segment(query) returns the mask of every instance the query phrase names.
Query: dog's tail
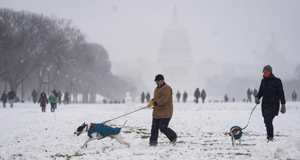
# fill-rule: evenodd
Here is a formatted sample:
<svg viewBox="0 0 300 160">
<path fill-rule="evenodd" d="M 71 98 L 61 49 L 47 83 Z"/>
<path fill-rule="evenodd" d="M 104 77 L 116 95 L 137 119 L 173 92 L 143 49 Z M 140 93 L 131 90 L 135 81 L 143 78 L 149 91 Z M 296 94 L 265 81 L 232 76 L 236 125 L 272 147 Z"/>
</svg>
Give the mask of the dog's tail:
<svg viewBox="0 0 300 160">
<path fill-rule="evenodd" d="M 122 127 L 120 128 L 124 128 L 125 124 L 126 126 L 127 121 L 128 120 L 126 120 Z"/>
</svg>

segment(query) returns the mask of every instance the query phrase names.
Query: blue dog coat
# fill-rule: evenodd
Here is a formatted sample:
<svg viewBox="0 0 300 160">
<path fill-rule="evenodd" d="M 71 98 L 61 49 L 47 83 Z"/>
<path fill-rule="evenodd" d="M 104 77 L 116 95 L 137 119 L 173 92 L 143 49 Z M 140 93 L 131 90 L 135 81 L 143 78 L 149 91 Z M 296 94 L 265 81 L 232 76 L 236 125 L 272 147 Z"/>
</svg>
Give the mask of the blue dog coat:
<svg viewBox="0 0 300 160">
<path fill-rule="evenodd" d="M 115 135 L 119 134 L 121 130 L 121 128 L 115 128 L 105 125 L 101 124 L 91 123 L 91 125 L 88 131 L 88 135 L 91 139 L 92 138 L 91 134 L 96 132 L 102 136 L 103 138 L 108 136 Z"/>
<path fill-rule="evenodd" d="M 233 129 L 239 129 L 239 131 L 240 131 L 238 135 L 235 135 L 233 136 L 235 140 L 236 140 L 240 139 L 243 133 L 242 130 L 242 128 L 238 126 L 234 126 L 232 127 L 231 127 L 230 131 Z"/>
</svg>

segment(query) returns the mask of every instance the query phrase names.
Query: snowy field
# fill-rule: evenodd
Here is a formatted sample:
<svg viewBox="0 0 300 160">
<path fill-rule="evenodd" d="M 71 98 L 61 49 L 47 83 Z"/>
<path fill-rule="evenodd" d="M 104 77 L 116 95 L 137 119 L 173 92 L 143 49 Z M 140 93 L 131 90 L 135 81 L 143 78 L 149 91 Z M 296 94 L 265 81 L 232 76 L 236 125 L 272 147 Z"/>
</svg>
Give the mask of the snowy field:
<svg viewBox="0 0 300 160">
<path fill-rule="evenodd" d="M 164 135 L 160 133 L 157 147 L 149 147 L 149 140 L 152 117 L 152 109 L 144 109 L 129 115 L 110 122 L 108 124 L 115 127 L 119 127 L 123 124 L 125 120 L 128 120 L 126 127 L 122 129 L 122 133 L 124 140 L 130 143 L 131 149 L 118 143 L 115 139 L 107 138 L 89 143 L 87 148 L 79 149 L 87 139 L 87 135 L 83 134 L 77 137 L 73 134 L 76 128 L 84 122 L 89 123 L 100 123 L 144 106 L 146 104 L 135 104 L 135 107 L 129 108 L 123 104 L 71 104 L 67 106 L 59 105 L 55 113 L 50 113 L 50 105 L 47 106 L 46 113 L 42 113 L 38 104 L 24 103 L 26 104 L 16 103 L 13 109 L 9 108 L 0 108 L 0 158 L 5 160 L 10 159 L 73 159 L 99 159 L 103 160 L 130 159 L 144 160 L 177 159 L 202 159 L 251 159 L 255 160 L 260 159 L 291 159 L 300 160 L 300 102 L 287 102 L 287 110 L 286 114 L 281 114 L 274 119 L 274 125 L 275 141 L 267 143 L 265 128 L 259 105 L 254 112 L 249 125 L 245 130 L 241 146 L 232 147 L 230 137 L 224 135 L 232 126 L 237 125 L 243 127 L 246 125 L 251 111 L 255 104 L 239 103 L 208 103 L 204 104 L 182 103 L 174 103 L 174 114 L 169 126 L 178 134 L 178 137 L 176 146 L 169 144 L 168 140 Z"/>
</svg>

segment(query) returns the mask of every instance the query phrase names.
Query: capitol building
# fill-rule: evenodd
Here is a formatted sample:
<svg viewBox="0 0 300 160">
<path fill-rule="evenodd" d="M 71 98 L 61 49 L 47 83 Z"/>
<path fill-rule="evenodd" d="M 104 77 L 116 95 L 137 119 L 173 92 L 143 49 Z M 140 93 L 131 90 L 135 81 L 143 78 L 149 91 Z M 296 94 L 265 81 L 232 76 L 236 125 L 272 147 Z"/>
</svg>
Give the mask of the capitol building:
<svg viewBox="0 0 300 160">
<path fill-rule="evenodd" d="M 117 75 L 121 75 L 125 76 L 124 73 L 128 75 L 133 75 L 133 77 L 141 86 L 137 89 L 145 92 L 149 91 L 151 95 L 155 87 L 154 79 L 155 75 L 159 74 L 163 74 L 166 82 L 171 86 L 173 90 L 173 94 L 177 93 L 177 91 L 183 92 L 186 91 L 192 94 L 195 90 L 197 88 L 203 89 L 205 87 L 205 83 L 208 78 L 220 73 L 222 69 L 220 65 L 212 62 L 194 63 L 192 55 L 192 47 L 189 42 L 189 38 L 185 28 L 178 20 L 176 8 L 174 8 L 173 16 L 170 24 L 166 26 L 166 27 L 161 38 L 161 43 L 158 49 L 158 57 L 156 62 L 137 62 L 133 64 L 123 63 L 118 63 L 115 71 Z M 146 88 L 143 90 L 140 88 Z"/>
<path fill-rule="evenodd" d="M 134 82 L 137 87 L 137 98 L 143 92 L 148 92 L 152 95 L 155 88 L 154 77 L 158 74 L 164 75 L 166 83 L 167 83 L 173 88 L 173 96 L 175 99 L 175 94 L 179 91 L 182 95 L 185 90 L 188 94 L 190 99 L 192 101 L 196 88 L 205 89 L 208 97 L 217 97 L 221 100 L 226 93 L 232 98 L 234 97 L 239 100 L 246 96 L 246 91 L 249 87 L 258 89 L 262 75 L 262 67 L 267 64 L 259 59 L 254 62 L 239 64 L 222 64 L 209 60 L 202 62 L 193 62 L 193 49 L 189 41 L 189 37 L 184 26 L 179 22 L 176 9 L 175 7 L 174 10 L 171 22 L 166 26 L 162 35 L 160 44 L 158 47 L 158 57 L 156 61 L 152 62 L 138 61 L 134 63 L 130 63 L 122 62 L 114 64 L 114 74 L 122 77 L 131 82 Z M 268 56 L 271 63 L 270 64 L 278 62 L 278 56 L 272 56 L 275 54 L 280 55 L 271 42 L 262 56 Z M 284 71 L 287 67 L 292 68 L 293 66 L 283 63 L 282 67 L 277 67 L 279 72 Z M 275 58 L 273 63 L 271 58 Z"/>
</svg>

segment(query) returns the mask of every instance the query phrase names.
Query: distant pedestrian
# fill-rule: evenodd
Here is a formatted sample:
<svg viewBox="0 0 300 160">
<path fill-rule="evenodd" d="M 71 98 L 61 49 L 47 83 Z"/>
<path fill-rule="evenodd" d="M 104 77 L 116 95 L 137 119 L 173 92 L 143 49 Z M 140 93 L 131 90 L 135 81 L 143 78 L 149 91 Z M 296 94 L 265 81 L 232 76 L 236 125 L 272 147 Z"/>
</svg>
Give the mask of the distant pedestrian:
<svg viewBox="0 0 300 160">
<path fill-rule="evenodd" d="M 51 112 L 55 112 L 55 111 L 56 107 L 55 109 L 56 100 L 57 100 L 55 95 L 53 90 L 50 96 L 49 95 L 49 99 L 51 106 Z"/>
<path fill-rule="evenodd" d="M 186 90 L 183 95 L 183 102 L 186 103 L 187 101 L 188 93 L 187 95 Z"/>
<path fill-rule="evenodd" d="M 41 94 L 38 102 L 42 108 L 42 112 L 46 112 L 46 105 L 48 104 L 48 100 L 46 94 L 47 93 L 42 92 Z"/>
<path fill-rule="evenodd" d="M 248 88 L 247 93 L 247 103 L 250 102 L 251 104 L 251 92 L 250 88 Z"/>
<path fill-rule="evenodd" d="M 58 103 L 61 104 L 61 101 L 62 95 L 61 91 L 58 91 Z"/>
<path fill-rule="evenodd" d="M 296 101 L 297 99 L 297 95 L 295 91 L 293 91 L 292 96 L 292 101 Z"/>
<path fill-rule="evenodd" d="M 3 103 L 3 108 L 6 108 L 7 99 L 8 97 L 5 91 L 3 91 L 3 94 L 1 96 L 1 100 Z"/>
<path fill-rule="evenodd" d="M 194 92 L 195 102 L 198 103 L 201 93 L 200 94 L 199 88 L 196 88 L 196 91 Z"/>
<path fill-rule="evenodd" d="M 32 94 L 33 102 L 36 103 L 37 101 L 37 93 L 35 89 L 33 90 L 31 96 Z"/>
<path fill-rule="evenodd" d="M 227 93 L 226 95 L 225 93 L 224 102 L 228 102 L 229 100 L 228 95 L 227 97 Z"/>
<path fill-rule="evenodd" d="M 149 92 L 147 92 L 146 97 L 147 102 L 148 104 L 150 100 L 150 96 Z"/>
<path fill-rule="evenodd" d="M 235 102 L 235 98 L 234 99 L 233 97 L 232 102 Z"/>
<path fill-rule="evenodd" d="M 201 91 L 202 104 L 203 102 L 204 104 L 204 102 L 206 98 L 206 93 L 204 89 Z"/>
<path fill-rule="evenodd" d="M 178 91 L 176 95 L 177 101 L 179 104 L 180 100 L 181 95 L 179 91 Z"/>
<path fill-rule="evenodd" d="M 253 91 L 253 95 L 255 98 L 258 92 L 255 88 Z"/>
<path fill-rule="evenodd" d="M 64 103 L 65 105 L 69 103 L 69 93 L 67 92 L 65 92 L 64 97 Z"/>
<path fill-rule="evenodd" d="M 277 116 L 278 116 L 279 110 L 283 115 L 286 111 L 285 102 L 286 104 L 285 97 L 282 82 L 279 78 L 275 77 L 273 73 L 272 74 L 272 69 L 270 65 L 268 65 L 263 68 L 263 78 L 261 82 L 258 94 L 257 94 L 255 99 L 255 103 L 258 104 L 260 103 L 260 98 L 263 97 L 261 106 L 262 114 L 263 118 L 264 116 L 264 122 L 266 127 L 267 133 L 267 137 L 268 141 L 273 141 L 274 137 L 273 119 Z M 280 102 L 281 104 L 281 111 L 280 108 Z"/>
<path fill-rule="evenodd" d="M 56 98 L 56 100 L 54 104 L 55 109 L 57 109 L 57 105 L 58 93 L 56 90 L 54 90 L 52 91 L 54 95 Z"/>
<path fill-rule="evenodd" d="M 8 94 L 8 98 L 10 105 L 11 108 L 13 108 L 14 102 L 15 96 L 16 98 L 16 94 L 12 89 Z"/>
<path fill-rule="evenodd" d="M 142 92 L 141 97 L 141 103 L 144 103 L 145 99 L 145 94 L 146 93 Z"/>
</svg>

